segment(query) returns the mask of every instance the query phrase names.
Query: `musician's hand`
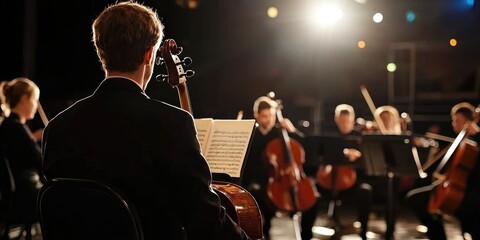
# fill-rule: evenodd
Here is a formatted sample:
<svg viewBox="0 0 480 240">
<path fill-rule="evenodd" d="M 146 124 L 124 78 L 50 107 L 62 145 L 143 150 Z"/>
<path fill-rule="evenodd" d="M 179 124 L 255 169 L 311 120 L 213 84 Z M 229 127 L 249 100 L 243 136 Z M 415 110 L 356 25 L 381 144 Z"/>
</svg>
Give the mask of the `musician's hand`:
<svg viewBox="0 0 480 240">
<path fill-rule="evenodd" d="M 296 132 L 296 129 L 290 120 L 286 118 L 284 118 L 283 121 L 280 122 L 280 126 L 285 129 L 290 133 Z"/>
<path fill-rule="evenodd" d="M 361 152 L 355 149 L 351 149 L 345 148 L 343 151 L 344 154 L 347 159 L 352 162 L 356 161 L 357 159 L 361 157 Z"/>
<path fill-rule="evenodd" d="M 33 138 L 36 142 L 40 142 L 42 138 L 43 132 L 43 130 L 45 129 L 41 128 L 37 130 L 32 133 L 33 137 Z"/>
<path fill-rule="evenodd" d="M 465 126 L 469 135 L 473 136 L 480 132 L 480 127 L 474 122 L 468 122 L 464 125 L 467 125 Z"/>
</svg>

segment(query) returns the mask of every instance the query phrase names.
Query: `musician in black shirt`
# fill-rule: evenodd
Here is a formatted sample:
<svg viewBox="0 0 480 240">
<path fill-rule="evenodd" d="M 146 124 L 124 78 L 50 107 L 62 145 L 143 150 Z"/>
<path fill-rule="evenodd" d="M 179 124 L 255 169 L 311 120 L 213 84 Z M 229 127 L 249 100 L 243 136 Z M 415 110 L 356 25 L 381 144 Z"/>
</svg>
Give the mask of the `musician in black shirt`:
<svg viewBox="0 0 480 240">
<path fill-rule="evenodd" d="M 459 221 L 464 235 L 470 235 L 472 240 L 476 240 L 480 239 L 480 217 L 480 183 L 480 164 L 478 164 L 478 151 L 475 156 L 473 169 L 469 171 L 468 179 L 464 182 L 465 186 L 459 205 L 455 210 L 453 214 Z M 427 234 L 430 239 L 441 240 L 446 238 L 445 230 L 443 224 L 442 213 L 436 212 L 430 213 L 428 205 L 430 200 L 438 187 L 442 187 L 442 184 L 438 185 L 432 184 L 411 190 L 406 196 L 407 202 L 423 225 L 428 228 Z M 476 122 L 475 107 L 468 103 L 463 102 L 455 105 L 451 110 L 452 124 L 455 133 L 459 133 L 465 130 L 469 138 L 477 143 L 480 141 L 480 129 Z M 449 168 L 449 166 L 454 166 L 447 163 L 447 167 L 446 172 L 451 171 L 455 171 L 455 168 Z M 449 160 L 450 164 L 454 157 L 455 158 L 460 151 L 456 151 Z M 454 204 L 453 202 L 449 203 L 445 201 L 445 204 Z"/>
</svg>

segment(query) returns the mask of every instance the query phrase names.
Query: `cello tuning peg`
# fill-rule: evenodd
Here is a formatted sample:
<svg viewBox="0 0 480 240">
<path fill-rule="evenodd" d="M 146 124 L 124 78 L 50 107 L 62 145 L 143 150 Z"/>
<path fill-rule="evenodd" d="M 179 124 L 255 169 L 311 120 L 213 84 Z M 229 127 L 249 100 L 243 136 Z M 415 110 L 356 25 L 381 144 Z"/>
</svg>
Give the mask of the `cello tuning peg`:
<svg viewBox="0 0 480 240">
<path fill-rule="evenodd" d="M 183 48 L 179 46 L 177 46 L 177 47 L 171 50 L 171 52 L 175 55 L 180 55 L 183 50 Z"/>
<path fill-rule="evenodd" d="M 182 62 L 185 66 L 189 66 L 193 61 L 190 57 L 185 57 Z"/>
<path fill-rule="evenodd" d="M 160 74 L 156 76 L 156 80 L 159 81 L 165 81 L 168 77 L 168 75 L 164 74 Z"/>
<path fill-rule="evenodd" d="M 156 65 L 160 65 L 164 64 L 164 59 L 161 57 L 157 57 L 155 63 Z"/>
<path fill-rule="evenodd" d="M 183 76 L 188 78 L 193 76 L 195 73 L 193 70 L 187 70 L 183 75 L 182 73 L 182 78 Z"/>
</svg>

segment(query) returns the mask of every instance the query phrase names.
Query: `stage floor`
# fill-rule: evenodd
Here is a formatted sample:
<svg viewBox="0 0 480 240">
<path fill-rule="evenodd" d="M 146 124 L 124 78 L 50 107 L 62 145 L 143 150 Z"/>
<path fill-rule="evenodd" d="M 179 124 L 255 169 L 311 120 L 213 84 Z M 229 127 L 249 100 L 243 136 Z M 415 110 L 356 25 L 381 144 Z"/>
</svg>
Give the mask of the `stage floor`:
<svg viewBox="0 0 480 240">
<path fill-rule="evenodd" d="M 357 211 L 354 207 L 342 205 L 336 209 L 342 227 L 335 232 L 330 226 L 332 225 L 327 214 L 328 205 L 325 205 L 325 208 L 319 210 L 313 232 L 315 240 L 335 239 L 342 240 L 357 240 L 361 239 L 358 234 L 360 230 L 355 227 L 355 223 L 357 215 Z M 395 228 L 394 239 L 401 240 L 409 240 L 428 239 L 422 230 L 419 222 L 414 216 L 412 211 L 402 206 L 397 206 L 397 214 Z M 279 213 L 272 221 L 272 227 L 270 231 L 271 240 L 296 240 L 293 221 L 288 215 Z M 386 229 L 385 218 L 380 206 L 370 215 L 368 238 L 373 240 L 380 239 L 385 239 L 383 235 Z M 460 228 L 456 219 L 452 218 L 445 218 L 445 229 L 449 240 L 462 240 Z"/>
</svg>

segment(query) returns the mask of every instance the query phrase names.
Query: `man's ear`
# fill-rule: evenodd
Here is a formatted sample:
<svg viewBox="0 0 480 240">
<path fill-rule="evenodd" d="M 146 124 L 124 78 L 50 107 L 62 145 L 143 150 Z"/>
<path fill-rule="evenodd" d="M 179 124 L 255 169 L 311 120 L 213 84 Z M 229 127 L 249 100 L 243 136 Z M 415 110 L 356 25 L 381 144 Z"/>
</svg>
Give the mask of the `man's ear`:
<svg viewBox="0 0 480 240">
<path fill-rule="evenodd" d="M 148 49 L 144 56 L 144 61 L 145 65 L 149 66 L 150 65 L 154 63 L 154 48 L 152 47 Z"/>
</svg>

